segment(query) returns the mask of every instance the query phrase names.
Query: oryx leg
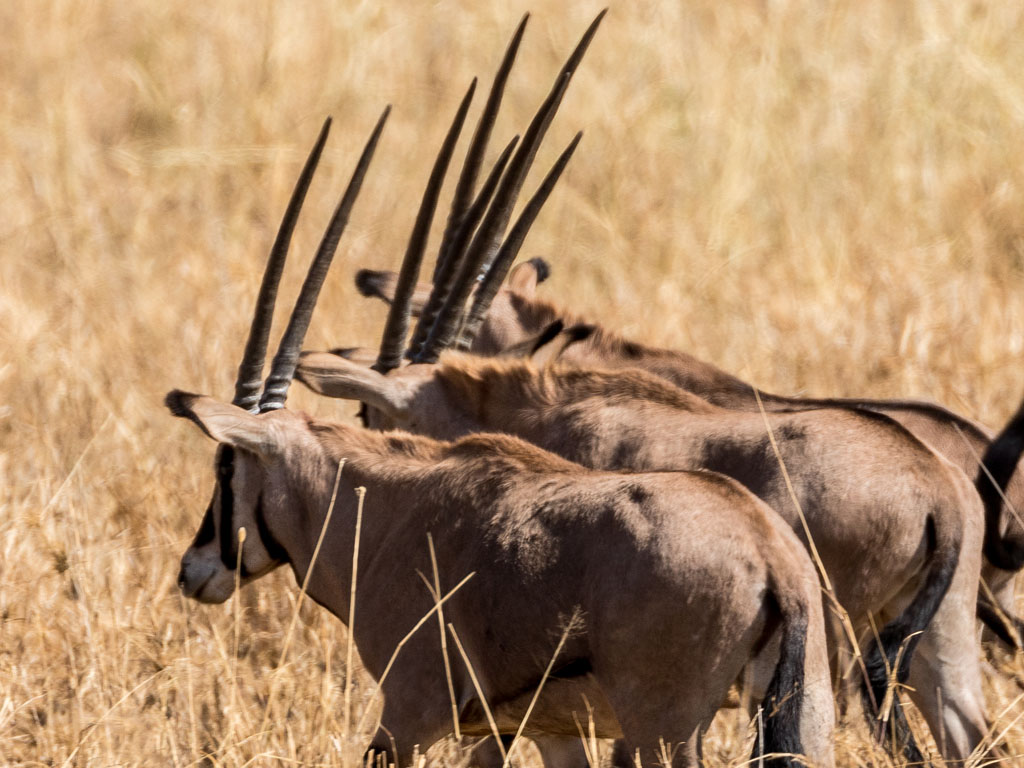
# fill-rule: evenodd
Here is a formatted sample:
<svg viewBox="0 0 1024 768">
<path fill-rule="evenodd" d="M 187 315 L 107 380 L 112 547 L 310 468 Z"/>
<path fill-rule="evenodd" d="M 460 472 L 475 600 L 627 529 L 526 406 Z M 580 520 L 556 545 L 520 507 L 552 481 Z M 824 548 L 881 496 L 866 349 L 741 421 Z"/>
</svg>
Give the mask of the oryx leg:
<svg viewBox="0 0 1024 768">
<path fill-rule="evenodd" d="M 494 737 L 486 737 L 473 746 L 472 750 L 471 765 L 481 768 L 502 768 L 504 761 L 502 751 L 499 747 Z M 506 751 L 511 744 L 511 737 L 502 737 L 502 743 Z"/>
<path fill-rule="evenodd" d="M 625 717 L 620 717 L 625 738 L 617 740 L 613 754 L 613 768 L 635 768 L 635 756 L 639 753 L 641 764 L 677 767 L 696 768 L 702 765 L 702 735 L 712 720 L 717 707 L 703 703 L 694 702 L 684 703 L 675 697 L 670 701 L 660 701 L 661 706 L 651 706 L 652 700 L 644 701 L 644 707 L 635 708 Z"/>
<path fill-rule="evenodd" d="M 911 688 L 911 697 L 927 722 L 934 738 L 946 759 L 966 760 L 988 729 L 982 690 L 975 615 L 981 555 L 981 527 L 969 521 L 965 525 L 962 550 L 952 584 L 914 653 L 908 683 Z"/>
<path fill-rule="evenodd" d="M 415 648 L 410 648 L 408 658 L 412 660 L 404 670 L 400 659 L 381 689 L 384 699 L 379 727 L 367 749 L 365 757 L 372 753 L 385 756 L 385 765 L 392 763 L 399 768 L 406 768 L 411 765 L 416 748 L 423 755 L 429 747 L 452 732 L 451 702 L 444 677 L 432 675 L 425 679 L 416 659 Z"/>
<path fill-rule="evenodd" d="M 587 768 L 591 766 L 582 738 L 575 736 L 543 735 L 530 738 L 540 753 L 545 768 Z M 489 738 L 474 746 L 472 764 L 481 768 L 501 768 L 503 761 L 501 754 L 493 738 Z M 502 736 L 502 742 L 506 751 L 511 747 L 513 736 Z M 595 757 L 593 768 L 599 768 Z M 513 756 L 513 765 L 517 761 Z"/>
<path fill-rule="evenodd" d="M 545 768 L 587 768 L 591 765 L 582 737 L 576 736 L 545 736 L 532 739 L 542 756 Z M 595 754 L 593 768 L 598 768 L 598 760 Z"/>
<path fill-rule="evenodd" d="M 1010 624 L 1005 630 L 1012 636 L 1014 632 L 1024 642 L 1024 627 L 1017 616 L 1015 582 L 1016 572 L 1002 570 L 985 561 L 982 566 L 982 581 L 978 596 L 979 607 L 984 605 L 993 607 L 1001 625 Z M 989 627 L 985 626 L 982 632 L 982 643 L 997 643 L 997 639 Z"/>
</svg>

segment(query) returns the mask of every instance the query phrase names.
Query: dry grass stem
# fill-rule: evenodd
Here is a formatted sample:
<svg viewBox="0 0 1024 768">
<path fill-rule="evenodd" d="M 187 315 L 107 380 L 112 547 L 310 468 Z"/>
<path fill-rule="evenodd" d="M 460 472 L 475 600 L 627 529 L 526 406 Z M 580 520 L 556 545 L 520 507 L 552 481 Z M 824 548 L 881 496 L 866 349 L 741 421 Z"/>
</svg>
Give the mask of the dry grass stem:
<svg viewBox="0 0 1024 768">
<path fill-rule="evenodd" d="M 411 638 L 422 626 L 437 611 L 472 578 L 476 575 L 474 571 L 465 576 L 462 580 L 439 600 L 435 604 L 427 613 L 422 616 L 403 638 L 399 641 L 375 686 L 373 693 L 374 698 L 380 690 L 388 676 L 399 653 Z M 360 733 L 365 725 L 368 710 L 367 708 L 356 729 Z"/>
<path fill-rule="evenodd" d="M 449 622 L 448 627 L 473 685 L 478 699 L 484 712 L 495 741 L 495 745 L 501 754 L 503 766 L 507 765 L 508 760 L 511 749 L 507 753 L 501 740 L 501 735 L 486 697 L 481 687 L 473 665 L 466 652 L 453 625 Z"/>
<path fill-rule="evenodd" d="M 565 643 L 571 633 L 576 630 L 579 617 L 578 612 L 574 612 L 566 626 L 547 666 L 540 680 L 520 723 L 507 753 L 504 757 L 503 768 L 508 768 L 511 756 L 521 738 L 526 725 L 540 695 L 544 685 L 551 673 Z M 670 765 L 672 761 L 667 761 L 665 765 Z"/>
<path fill-rule="evenodd" d="M 461 742 L 461 732 L 459 722 L 459 715 L 447 646 L 447 636 L 444 619 L 443 608 L 438 604 L 437 616 L 439 627 L 441 648 L 447 685 L 451 703 L 453 723 L 453 732 L 457 742 Z M 436 602 L 440 597 L 441 591 L 439 573 L 432 535 L 428 532 L 428 545 L 430 553 L 433 576 L 433 594 Z"/>
<path fill-rule="evenodd" d="M 271 674 L 271 684 L 269 689 L 259 732 L 261 734 L 267 734 L 267 726 L 275 699 L 275 684 L 277 680 L 277 673 L 283 669 L 289 652 L 302 603 L 304 597 L 334 510 L 342 473 L 346 460 L 342 459 L 339 463 L 337 468 L 328 509 L 309 563 L 307 567 L 293 611 L 288 626 L 278 661 Z"/>
<path fill-rule="evenodd" d="M 346 672 L 345 680 L 342 743 L 347 746 L 349 742 L 351 719 L 351 702 L 354 642 L 355 611 L 357 587 L 358 565 L 358 556 L 363 512 L 366 493 L 366 488 L 361 486 L 355 489 L 357 496 L 357 511 L 353 544 L 351 575 L 350 601 L 347 627 Z"/>
</svg>

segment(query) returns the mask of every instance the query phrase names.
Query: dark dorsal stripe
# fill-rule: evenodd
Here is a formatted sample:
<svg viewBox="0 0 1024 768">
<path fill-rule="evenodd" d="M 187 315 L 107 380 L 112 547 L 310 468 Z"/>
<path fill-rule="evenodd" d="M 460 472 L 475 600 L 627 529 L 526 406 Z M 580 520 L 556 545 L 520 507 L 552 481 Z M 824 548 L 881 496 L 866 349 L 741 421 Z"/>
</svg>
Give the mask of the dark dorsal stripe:
<svg viewBox="0 0 1024 768">
<path fill-rule="evenodd" d="M 237 545 L 235 533 L 233 529 L 233 512 L 234 500 L 232 482 L 234 467 L 234 447 L 222 443 L 217 460 L 217 482 L 220 493 L 219 498 L 220 503 L 218 532 L 220 539 L 221 560 L 223 565 L 230 570 L 235 570 L 237 557 Z"/>
</svg>

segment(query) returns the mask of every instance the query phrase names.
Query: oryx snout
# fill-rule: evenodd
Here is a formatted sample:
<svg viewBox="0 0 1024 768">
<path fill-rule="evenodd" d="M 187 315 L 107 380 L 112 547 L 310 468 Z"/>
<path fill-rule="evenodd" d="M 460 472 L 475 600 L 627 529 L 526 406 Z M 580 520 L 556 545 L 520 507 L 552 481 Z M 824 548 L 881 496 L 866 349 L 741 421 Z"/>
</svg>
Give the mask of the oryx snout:
<svg viewBox="0 0 1024 768">
<path fill-rule="evenodd" d="M 184 595 L 203 603 L 214 604 L 224 603 L 233 593 L 235 588 L 234 574 L 224 566 L 215 552 L 190 547 L 182 558 L 178 579 L 178 585 Z"/>
</svg>

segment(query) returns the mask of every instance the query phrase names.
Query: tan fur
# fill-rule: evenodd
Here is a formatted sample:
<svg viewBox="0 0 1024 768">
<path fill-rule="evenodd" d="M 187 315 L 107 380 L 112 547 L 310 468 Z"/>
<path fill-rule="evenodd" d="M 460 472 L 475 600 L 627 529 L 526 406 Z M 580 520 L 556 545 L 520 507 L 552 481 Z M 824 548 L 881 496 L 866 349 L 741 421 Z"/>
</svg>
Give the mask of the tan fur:
<svg viewBox="0 0 1024 768">
<path fill-rule="evenodd" d="M 378 680 L 402 637 L 434 604 L 420 577 L 431 570 L 427 533 L 435 543 L 443 592 L 471 573 L 474 577 L 445 604 L 445 619 L 454 625 L 503 732 L 514 732 L 570 617 L 578 617 L 555 667 L 577 671 L 548 681 L 525 733 L 573 735 L 592 709 L 600 737 L 621 737 L 653 765 L 660 737 L 677 749 L 674 764 L 697 766 L 700 735 L 743 666 L 772 667 L 783 636 L 803 633 L 803 682 L 782 698 L 798 702 L 802 743 L 816 766 L 831 766 L 833 714 L 823 618 L 814 571 L 798 540 L 770 509 L 734 481 L 708 473 L 622 474 L 587 470 L 509 435 L 477 435 L 448 443 L 406 433 L 377 433 L 280 410 L 244 419 L 244 440 L 251 441 L 254 421 L 275 436 L 276 453 L 257 457 L 236 445 L 232 467 L 233 521 L 262 516 L 267 537 L 258 543 L 291 566 L 300 582 L 312 566 L 309 595 L 343 620 L 348 616 L 356 486 L 366 486 L 354 639 L 368 672 Z M 411 637 L 385 681 L 381 728 L 370 747 L 407 766 L 415 744 L 425 748 L 451 730 L 451 712 L 436 627 L 432 622 Z M 234 587 L 230 569 L 214 566 L 222 537 L 236 534 L 235 522 L 208 541 L 201 532 L 183 559 L 181 585 L 188 595 L 214 602 L 227 599 Z M 229 427 L 217 433 L 225 445 L 235 445 L 228 415 L 235 406 L 174 392 L 167 400 L 175 414 L 193 419 L 209 434 L 204 417 Z M 462 731 L 470 735 L 488 733 L 474 688 L 459 658 L 451 659 Z M 345 460 L 337 501 L 315 567 L 311 557 L 329 506 L 336 469 Z"/>
</svg>

